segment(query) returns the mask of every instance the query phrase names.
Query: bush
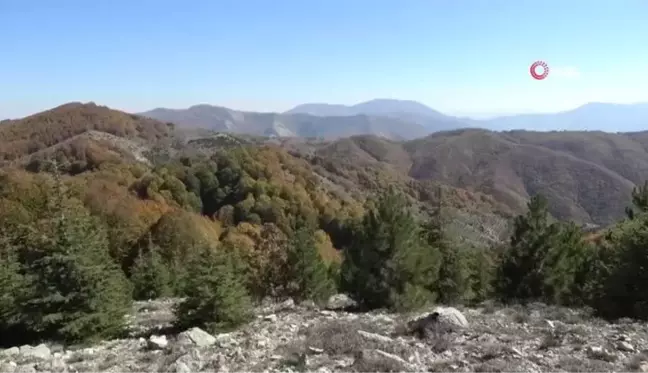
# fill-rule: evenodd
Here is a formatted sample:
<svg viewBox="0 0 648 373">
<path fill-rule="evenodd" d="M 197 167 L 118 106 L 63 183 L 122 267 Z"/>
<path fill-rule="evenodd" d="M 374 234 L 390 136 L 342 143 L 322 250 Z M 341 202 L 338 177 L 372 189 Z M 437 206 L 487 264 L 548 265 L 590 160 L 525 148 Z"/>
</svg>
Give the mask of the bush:
<svg viewBox="0 0 648 373">
<path fill-rule="evenodd" d="M 187 298 L 175 308 L 175 313 L 178 327 L 185 328 L 196 326 L 204 328 L 212 332 L 230 329 L 248 321 L 251 316 L 252 302 L 245 286 L 244 269 L 243 263 L 235 251 L 226 249 L 216 250 L 206 247 L 201 249 L 188 265 L 189 271 L 192 275 L 187 280 L 185 292 Z"/>
</svg>

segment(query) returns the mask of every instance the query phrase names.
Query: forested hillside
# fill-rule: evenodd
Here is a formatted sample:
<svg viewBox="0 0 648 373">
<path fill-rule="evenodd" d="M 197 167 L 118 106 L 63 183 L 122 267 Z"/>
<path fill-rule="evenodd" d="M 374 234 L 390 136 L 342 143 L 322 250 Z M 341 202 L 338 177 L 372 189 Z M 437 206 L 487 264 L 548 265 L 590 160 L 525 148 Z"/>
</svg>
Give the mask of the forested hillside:
<svg viewBox="0 0 648 373">
<path fill-rule="evenodd" d="M 310 151 L 326 160 L 335 159 L 352 166 L 380 165 L 419 182 L 432 181 L 450 185 L 471 195 L 480 192 L 493 198 L 500 211 L 521 212 L 531 196 L 540 193 L 547 197 L 550 211 L 557 218 L 574 220 L 580 223 L 608 224 L 622 218 L 633 187 L 642 183 L 648 176 L 648 132 L 617 134 L 598 132 L 537 132 L 525 131 L 495 132 L 478 129 L 460 130 L 436 133 L 427 137 L 406 142 L 391 141 L 372 136 L 356 136 L 329 143 L 311 145 Z"/>
<path fill-rule="evenodd" d="M 641 180 L 643 134 L 580 134 L 591 140 L 584 145 L 576 134 L 534 136 L 525 132 L 495 133 L 477 130 L 448 132 L 404 143 L 364 135 L 331 142 L 309 139 L 280 139 L 178 131 L 171 125 L 89 104 L 70 104 L 2 126 L 0 144 L 5 162 L 0 170 L 0 332 L 18 337 L 2 342 L 15 344 L 44 339 L 74 342 L 122 335 L 123 315 L 132 300 L 174 296 L 186 299 L 176 308 L 177 326 L 226 330 L 249 320 L 251 304 L 268 298 L 323 302 L 336 292 L 349 293 L 359 310 L 388 309 L 407 312 L 434 301 L 446 304 L 480 302 L 494 298 L 504 302 L 537 300 L 571 306 L 589 306 L 602 316 L 646 318 L 646 296 L 634 289 L 643 286 L 644 253 L 648 228 L 648 183 L 636 189 L 630 180 Z M 591 235 L 565 217 L 580 217 L 580 211 L 615 224 Z M 634 158 L 623 167 L 614 162 Z"/>
</svg>

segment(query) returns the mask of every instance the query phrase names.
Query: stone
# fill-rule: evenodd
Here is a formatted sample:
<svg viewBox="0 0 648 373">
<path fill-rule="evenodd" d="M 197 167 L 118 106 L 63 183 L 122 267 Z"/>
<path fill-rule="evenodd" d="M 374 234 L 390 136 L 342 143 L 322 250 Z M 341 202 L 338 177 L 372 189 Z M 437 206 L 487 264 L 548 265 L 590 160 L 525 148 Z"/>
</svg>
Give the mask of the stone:
<svg viewBox="0 0 648 373">
<path fill-rule="evenodd" d="M 155 335 L 151 335 L 148 340 L 148 348 L 153 350 L 166 348 L 168 345 L 168 341 L 166 337 L 167 336 L 161 335 L 162 336 Z"/>
<path fill-rule="evenodd" d="M 468 323 L 464 315 L 459 311 L 456 308 L 450 307 L 445 308 L 437 307 L 433 312 L 426 315 L 421 315 L 417 318 L 415 318 L 407 323 L 407 330 L 408 334 L 412 334 L 424 339 L 440 333 L 444 333 L 467 327 Z"/>
<path fill-rule="evenodd" d="M 34 347 L 26 345 L 20 347 L 20 354 L 25 357 L 30 357 L 40 359 L 46 359 L 51 356 L 51 352 L 49 348 L 44 344 L 40 344 Z"/>
<path fill-rule="evenodd" d="M 9 349 L 4 349 L 0 354 L 3 356 L 12 356 L 20 353 L 20 349 L 19 348 L 14 346 L 15 347 L 7 348 Z"/>
<path fill-rule="evenodd" d="M 276 322 L 277 320 L 277 315 L 275 314 L 270 314 L 263 317 L 264 321 L 272 322 Z"/>
<path fill-rule="evenodd" d="M 17 366 L 15 370 L 14 369 L 14 373 L 36 373 L 37 371 L 34 365 L 35 364 L 26 364 L 28 365 L 23 365 Z"/>
<path fill-rule="evenodd" d="M 644 373 L 648 373 L 648 361 L 644 361 L 639 364 L 638 371 Z"/>
<path fill-rule="evenodd" d="M 16 371 L 17 365 L 14 361 L 11 361 L 7 362 L 0 362 L 0 372 L 7 373 L 12 373 Z"/>
<path fill-rule="evenodd" d="M 358 330 L 358 334 L 359 334 L 364 338 L 368 340 L 385 343 L 388 343 L 393 342 L 393 339 L 389 337 L 374 333 L 367 332 L 362 330 Z"/>
<path fill-rule="evenodd" d="M 212 345 L 216 342 L 216 338 L 210 334 L 201 329 L 197 327 L 194 327 L 190 329 L 183 332 L 178 336 L 178 341 L 189 342 L 199 347 L 202 347 Z"/>
<path fill-rule="evenodd" d="M 326 309 L 331 310 L 343 310 L 349 308 L 354 307 L 358 304 L 346 294 L 336 294 L 329 297 L 326 305 Z"/>
<path fill-rule="evenodd" d="M 634 352 L 635 350 L 634 346 L 630 343 L 624 340 L 620 340 L 622 341 L 617 342 L 616 347 L 618 350 L 628 352 Z"/>
<path fill-rule="evenodd" d="M 379 349 L 365 349 L 360 352 L 355 360 L 372 360 L 374 361 L 384 359 L 394 362 L 405 370 L 412 370 L 412 365 L 399 356 L 383 351 Z"/>
<path fill-rule="evenodd" d="M 440 323 L 462 328 L 468 327 L 469 324 L 465 316 L 457 309 L 453 307 L 438 307 L 434 309 L 432 314 L 438 314 L 438 320 Z"/>
<path fill-rule="evenodd" d="M 608 361 L 612 361 L 616 360 L 616 355 L 615 355 L 609 351 L 602 347 L 598 346 L 589 346 L 586 351 L 588 357 L 592 359 Z"/>
</svg>

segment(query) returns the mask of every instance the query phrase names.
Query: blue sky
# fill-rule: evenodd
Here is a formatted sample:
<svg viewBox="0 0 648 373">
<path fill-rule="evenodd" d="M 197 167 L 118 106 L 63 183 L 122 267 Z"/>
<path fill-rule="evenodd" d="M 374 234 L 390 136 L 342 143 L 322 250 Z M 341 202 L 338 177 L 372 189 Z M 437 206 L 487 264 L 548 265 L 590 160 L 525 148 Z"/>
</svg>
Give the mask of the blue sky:
<svg viewBox="0 0 648 373">
<path fill-rule="evenodd" d="M 648 100 L 648 0 L 540 0 L 289 0 L 127 0 L 82 1 L 78 0 L 0 0 L 0 118 L 22 116 L 70 101 L 90 101 L 128 111 L 142 111 L 157 107 L 186 107 L 200 102 L 247 110 L 282 111 L 304 102 L 355 103 L 374 98 L 414 99 L 446 113 L 468 115 L 567 110 L 590 101 L 629 103 Z M 527 71 L 534 60 L 545 60 L 551 69 L 548 79 L 535 82 Z"/>
</svg>

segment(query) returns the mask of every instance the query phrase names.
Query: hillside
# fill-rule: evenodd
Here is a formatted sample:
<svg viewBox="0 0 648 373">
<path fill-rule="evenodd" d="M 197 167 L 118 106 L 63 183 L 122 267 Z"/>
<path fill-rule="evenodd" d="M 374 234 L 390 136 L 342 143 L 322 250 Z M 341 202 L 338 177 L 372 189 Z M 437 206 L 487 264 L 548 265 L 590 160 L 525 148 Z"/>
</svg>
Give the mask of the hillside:
<svg viewBox="0 0 648 373">
<path fill-rule="evenodd" d="M 400 172 L 420 181 L 432 180 L 463 189 L 486 193 L 515 212 L 521 211 L 529 197 L 536 193 L 542 193 L 548 197 L 552 214 L 561 219 L 573 219 L 582 223 L 608 224 L 624 215 L 624 210 L 630 200 L 630 193 L 633 187 L 648 178 L 648 132 L 617 134 L 598 132 L 539 132 L 525 131 L 495 132 L 473 129 L 437 133 L 424 138 L 402 143 L 385 141 L 367 136 L 344 139 L 318 150 L 318 154 L 323 154 L 327 157 L 343 157 L 359 164 L 365 163 L 369 160 L 388 164 Z"/>
<path fill-rule="evenodd" d="M 322 137 L 330 139 L 361 134 L 372 134 L 393 139 L 411 139 L 425 135 L 430 132 L 418 123 L 385 116 L 374 116 L 362 114 L 347 116 L 316 116 L 305 114 L 289 114 L 242 112 L 221 107 L 206 105 L 197 105 L 189 108 L 180 110 L 159 108 L 141 114 L 141 115 L 166 122 L 172 122 L 183 128 L 202 128 L 218 131 L 266 136 L 291 137 Z"/>
<path fill-rule="evenodd" d="M 201 129 L 174 129 L 165 123 L 91 104 L 68 104 L 26 118 L 13 121 L 1 133 L 8 146 L 2 148 L 8 158 L 4 166 L 12 182 L 33 181 L 34 175 L 21 173 L 15 168 L 23 168 L 44 177 L 52 170 L 48 159 L 57 159 L 60 171 L 67 172 L 90 208 L 98 214 L 127 222 L 137 233 L 125 234 L 132 246 L 168 211 L 180 209 L 214 218 L 221 223 L 230 220 L 228 209 L 235 209 L 234 225 L 251 220 L 256 223 L 272 222 L 287 230 L 297 213 L 319 222 L 334 243 L 338 243 L 334 226 L 353 216 L 357 216 L 359 207 L 369 196 L 390 186 L 395 186 L 409 195 L 416 209 L 423 212 L 435 207 L 438 200 L 437 190 L 443 190 L 442 196 L 454 231 L 463 231 L 462 239 L 480 245 L 499 240 L 509 210 L 486 195 L 470 192 L 434 182 L 414 180 L 401 171 L 412 165 L 398 160 L 408 159 L 408 154 L 396 141 L 376 138 L 363 145 L 361 137 L 346 138 L 338 142 L 298 138 L 270 138 L 260 136 L 217 133 Z M 213 174 L 229 166 L 244 173 L 226 177 L 217 183 L 225 194 L 213 202 L 196 184 L 193 174 L 207 171 Z M 262 190 L 268 190 L 270 200 L 264 200 Z M 132 213 L 121 210 L 123 205 L 132 207 Z M 364 147 L 368 153 L 354 158 Z M 27 139 L 22 147 L 17 139 Z M 240 180 L 245 180 L 246 187 L 239 186 Z M 249 202 L 251 192 L 255 202 Z"/>
<path fill-rule="evenodd" d="M 368 194 L 393 184 L 408 192 L 421 208 L 430 204 L 424 200 L 438 187 L 444 188 L 448 205 L 455 209 L 453 214 L 461 217 L 456 225 L 475 233 L 470 240 L 493 239 L 502 226 L 502 218 L 521 211 L 531 194 L 542 193 L 548 197 L 551 211 L 558 218 L 605 225 L 623 216 L 633 187 L 648 177 L 648 132 L 613 134 L 601 132 L 544 132 L 522 131 L 496 132 L 474 129 L 439 132 L 424 138 L 403 142 L 374 136 L 360 135 L 331 140 L 296 137 L 269 139 L 260 134 L 225 137 L 198 125 L 173 129 L 169 124 L 91 104 L 72 103 L 21 119 L 7 122 L 0 129 L 0 154 L 5 161 L 33 170 L 42 169 L 42 159 L 53 156 L 69 166 L 66 171 L 77 173 L 98 168 L 102 164 L 167 162 L 179 156 L 211 156 L 223 149 L 242 146 L 256 148 L 275 144 L 274 150 L 305 161 L 306 172 L 315 175 L 329 192 L 358 201 L 364 200 Z M 226 126 L 236 121 L 239 130 L 254 132 L 254 123 L 277 121 L 278 114 L 243 113 L 201 105 L 190 110 L 214 113 L 231 118 L 220 123 Z M 362 118 L 370 122 L 382 117 L 337 117 L 336 126 L 322 126 L 328 135 L 353 132 L 353 126 Z M 325 122 L 332 118 L 293 114 L 290 125 Z M 494 232 L 484 234 L 477 232 L 485 226 Z M 298 122 L 302 116 L 306 122 Z"/>
<path fill-rule="evenodd" d="M 66 141 L 91 130 L 103 132 L 126 139 L 136 139 L 152 143 L 169 137 L 173 129 L 172 125 L 135 115 L 117 111 L 91 103 L 69 103 L 52 109 L 17 120 L 6 121 L 0 128 L 0 161 L 11 161 L 38 152 Z"/>
</svg>

